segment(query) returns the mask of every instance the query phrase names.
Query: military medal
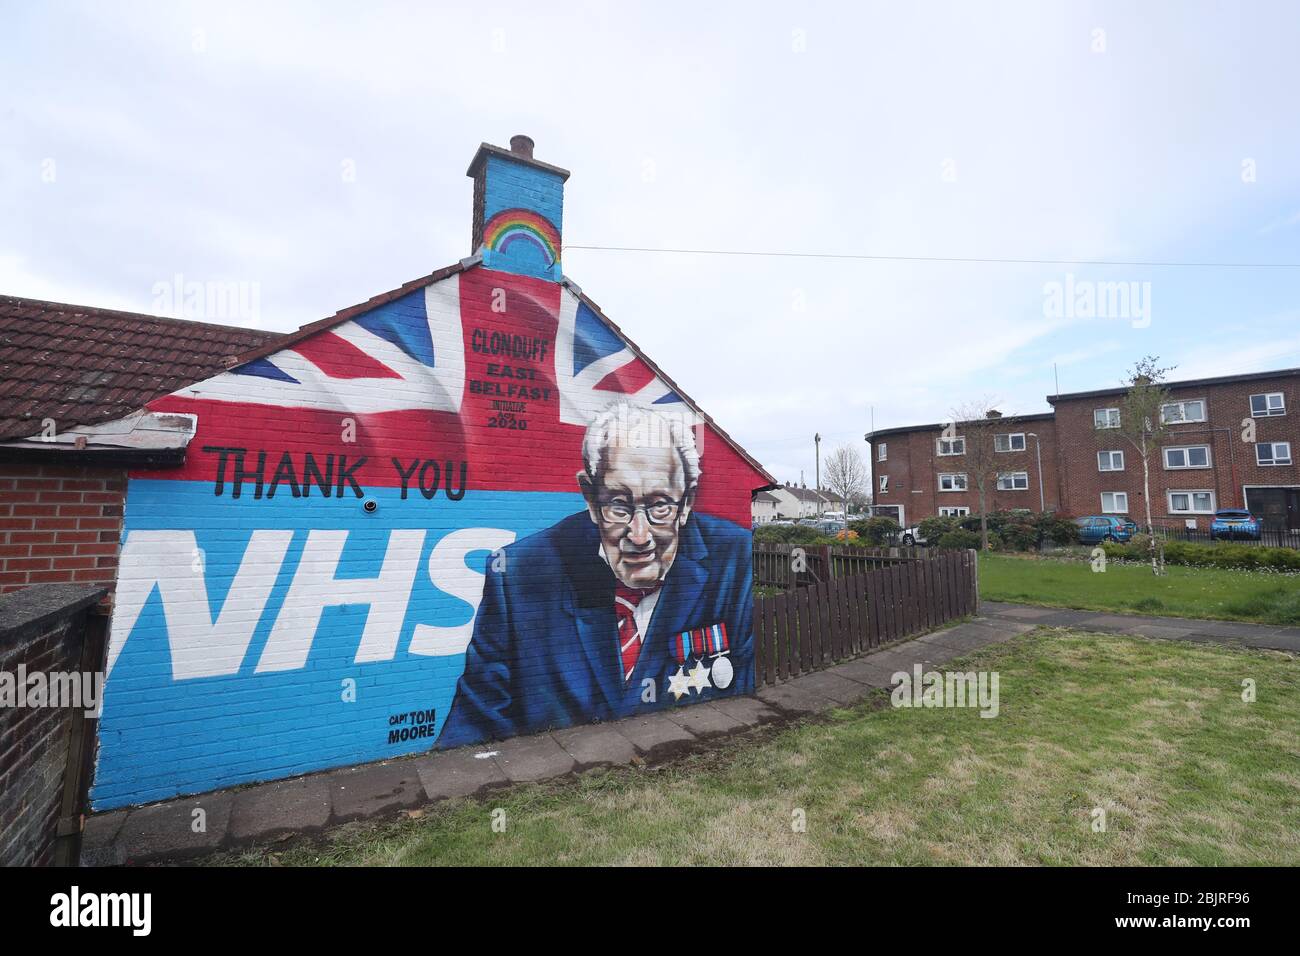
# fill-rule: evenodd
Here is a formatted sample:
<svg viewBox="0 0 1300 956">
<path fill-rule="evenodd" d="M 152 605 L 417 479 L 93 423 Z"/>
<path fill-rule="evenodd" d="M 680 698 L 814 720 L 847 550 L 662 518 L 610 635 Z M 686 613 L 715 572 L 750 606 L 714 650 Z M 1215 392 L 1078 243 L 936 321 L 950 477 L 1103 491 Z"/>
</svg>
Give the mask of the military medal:
<svg viewBox="0 0 1300 956">
<path fill-rule="evenodd" d="M 682 678 L 686 679 L 686 687 L 698 694 L 709 688 L 724 689 L 731 685 L 734 675 L 733 668 L 729 658 L 729 642 L 724 622 L 710 626 L 682 632 L 672 639 L 672 657 L 679 666 L 677 673 L 670 682 L 670 691 L 677 697 Z M 686 665 L 694 657 L 694 666 L 687 670 Z M 704 663 L 707 657 L 713 657 L 710 664 Z"/>
</svg>

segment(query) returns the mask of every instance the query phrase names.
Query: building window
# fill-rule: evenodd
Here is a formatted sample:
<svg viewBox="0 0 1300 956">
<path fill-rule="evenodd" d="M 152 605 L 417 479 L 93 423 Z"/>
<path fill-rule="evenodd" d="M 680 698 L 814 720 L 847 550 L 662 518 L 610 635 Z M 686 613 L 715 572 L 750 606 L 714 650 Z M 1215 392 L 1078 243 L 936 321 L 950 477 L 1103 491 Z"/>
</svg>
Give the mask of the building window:
<svg viewBox="0 0 1300 956">
<path fill-rule="evenodd" d="M 1168 506 L 1170 514 L 1212 514 L 1215 510 L 1214 492 L 1207 490 L 1200 491 L 1168 491 Z"/>
<path fill-rule="evenodd" d="M 1289 442 L 1275 442 L 1273 443 L 1256 443 L 1256 450 L 1257 464 L 1263 466 L 1286 465 L 1292 464 L 1291 448 Z"/>
<path fill-rule="evenodd" d="M 957 437 L 951 439 L 939 438 L 937 441 L 937 456 L 963 455 L 965 452 L 965 437 Z"/>
<path fill-rule="evenodd" d="M 967 491 L 967 476 L 963 473 L 956 473 L 954 474 L 939 474 L 939 489 L 944 492 Z"/>
<path fill-rule="evenodd" d="M 889 482 L 889 476 L 885 475 L 881 475 L 879 478 L 879 492 L 883 494 L 888 492 Z"/>
<path fill-rule="evenodd" d="M 1285 415 L 1285 399 L 1282 392 L 1251 395 L 1249 399 L 1251 415 L 1253 417 L 1267 417 Z"/>
<path fill-rule="evenodd" d="M 998 452 L 1006 452 L 1023 451 L 1026 446 L 1025 433 L 1012 433 L 1010 434 L 999 434 L 995 435 L 995 450 Z"/>
<path fill-rule="evenodd" d="M 1098 451 L 1098 467 L 1099 471 L 1122 471 L 1125 469 L 1124 458 L 1124 453 L 1122 450 Z"/>
<path fill-rule="evenodd" d="M 1194 446 L 1172 447 L 1164 449 L 1165 468 L 1173 470 L 1196 468 L 1206 468 L 1210 466 L 1210 453 L 1209 446 L 1203 445 Z"/>
<path fill-rule="evenodd" d="M 1102 408 L 1094 410 L 1094 427 L 1097 429 L 1111 429 L 1120 427 L 1120 410 L 1117 408 Z"/>
<path fill-rule="evenodd" d="M 877 461 L 887 461 L 887 443 L 879 443 L 877 450 Z"/>
<path fill-rule="evenodd" d="M 967 516 L 971 513 L 969 507 L 963 506 L 952 506 L 950 507 L 939 507 L 938 512 L 940 517 L 962 517 Z"/>
<path fill-rule="evenodd" d="M 1103 492 L 1101 495 L 1101 504 L 1103 513 L 1120 514 L 1126 514 L 1128 510 L 1127 493 L 1123 492 Z"/>
<path fill-rule="evenodd" d="M 1169 403 L 1161 405 L 1161 422 L 1167 424 L 1174 424 L 1206 421 L 1206 404 L 1204 400 L 1189 400 Z"/>
<path fill-rule="evenodd" d="M 1027 472 L 1015 472 L 1013 473 L 999 473 L 997 477 L 997 489 L 1002 491 L 1019 490 L 1027 490 L 1029 481 Z"/>
</svg>

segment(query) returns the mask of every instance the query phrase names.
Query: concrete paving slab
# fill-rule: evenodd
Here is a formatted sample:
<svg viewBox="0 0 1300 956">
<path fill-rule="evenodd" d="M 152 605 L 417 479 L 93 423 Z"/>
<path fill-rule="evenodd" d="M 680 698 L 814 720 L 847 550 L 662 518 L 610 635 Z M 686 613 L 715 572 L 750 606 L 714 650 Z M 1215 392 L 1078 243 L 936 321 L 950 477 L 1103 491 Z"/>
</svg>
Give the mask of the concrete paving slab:
<svg viewBox="0 0 1300 956">
<path fill-rule="evenodd" d="M 1130 632 L 1146 637 L 1171 640 L 1177 640 L 1186 639 L 1191 632 L 1191 628 L 1183 627 L 1173 627 L 1157 624 L 1135 624 L 1130 628 Z"/>
<path fill-rule="evenodd" d="M 628 765 L 636 754 L 636 749 L 628 738 L 610 724 L 594 724 L 554 731 L 551 735 L 575 761 L 575 770 L 580 772 L 600 767 Z"/>
<path fill-rule="evenodd" d="M 654 762 L 687 750 L 695 740 L 695 736 L 677 723 L 662 714 L 651 714 L 644 717 L 629 718 L 611 724 L 633 744 L 645 761 Z"/>
<path fill-rule="evenodd" d="M 959 652 L 967 653 L 996 642 L 1015 636 L 1014 632 L 999 624 L 972 621 L 919 638 L 915 643 L 924 646 L 932 644 L 950 648 Z"/>
<path fill-rule="evenodd" d="M 1054 613 L 1054 609 L 1034 607 L 995 606 L 987 601 L 982 611 L 988 616 L 1003 616 L 1015 619 L 1036 620 L 1049 616 Z"/>
<path fill-rule="evenodd" d="M 333 811 L 327 774 L 318 774 L 295 779 L 254 786 L 235 791 L 228 830 L 231 839 L 241 841 L 266 839 L 283 833 L 318 830 L 326 825 Z"/>
<path fill-rule="evenodd" d="M 702 703 L 689 706 L 674 708 L 663 711 L 664 715 L 701 740 L 730 734 L 746 729 L 749 725 L 717 708 L 711 703 Z"/>
<path fill-rule="evenodd" d="M 478 754 L 492 754 L 491 746 L 462 748 L 434 753 L 411 761 L 427 798 L 431 800 L 469 796 L 491 789 L 507 785 L 509 781 L 492 756 L 479 757 Z"/>
<path fill-rule="evenodd" d="M 505 775 L 512 783 L 533 782 L 564 775 L 573 771 L 577 765 L 576 760 L 554 739 L 548 734 L 537 735 L 510 739 L 497 745 L 498 753 L 494 759 Z"/>
<path fill-rule="evenodd" d="M 164 857 L 181 858 L 215 850 L 226 837 L 234 793 L 226 790 L 130 810 L 115 843 L 125 861 L 143 862 Z"/>
<path fill-rule="evenodd" d="M 933 644 L 922 644 L 914 641 L 904 646 L 893 648 L 886 652 L 872 656 L 880 665 L 890 667 L 892 671 L 911 671 L 918 662 L 926 670 L 935 668 L 960 655 L 961 652 L 943 645 Z"/>
<path fill-rule="evenodd" d="M 755 727 L 781 719 L 781 715 L 756 697 L 742 696 L 734 696 L 712 700 L 710 705 L 748 727 Z"/>
<path fill-rule="evenodd" d="M 891 676 L 898 668 L 891 666 L 886 662 L 880 662 L 873 656 L 838 665 L 832 670 L 836 675 L 861 684 L 869 690 L 892 686 Z"/>
<path fill-rule="evenodd" d="M 1084 617 L 1079 625 L 1091 629 L 1118 631 L 1122 632 L 1131 630 L 1136 623 L 1132 617 L 1109 614 L 1094 614 Z"/>
<path fill-rule="evenodd" d="M 400 760 L 387 763 L 375 763 L 333 771 L 326 776 L 332 805 L 332 815 L 336 822 L 366 818 L 393 809 L 412 806 L 424 800 L 424 790 L 413 761 Z"/>
<path fill-rule="evenodd" d="M 95 814 L 87 817 L 83 826 L 80 862 L 82 866 L 104 866 L 123 865 L 126 861 L 124 852 L 114 844 L 127 818 L 129 811 L 124 809 Z"/>
<path fill-rule="evenodd" d="M 789 714 L 798 715 L 812 714 L 838 705 L 833 701 L 810 690 L 799 689 L 792 681 L 764 688 L 757 693 L 758 698 L 769 705 Z"/>
<path fill-rule="evenodd" d="M 809 691 L 843 706 L 851 705 L 862 699 L 869 691 L 861 684 L 839 675 L 832 670 L 824 670 L 793 679 L 789 685 L 802 691 Z"/>
</svg>

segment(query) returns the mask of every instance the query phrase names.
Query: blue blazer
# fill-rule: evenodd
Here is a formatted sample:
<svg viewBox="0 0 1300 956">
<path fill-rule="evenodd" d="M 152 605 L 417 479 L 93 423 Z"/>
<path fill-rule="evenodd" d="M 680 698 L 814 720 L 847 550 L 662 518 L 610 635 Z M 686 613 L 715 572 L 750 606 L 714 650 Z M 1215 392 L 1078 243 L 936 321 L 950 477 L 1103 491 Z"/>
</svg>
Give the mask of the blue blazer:
<svg viewBox="0 0 1300 956">
<path fill-rule="evenodd" d="M 631 679 L 623 681 L 614 604 L 615 575 L 599 555 L 599 531 L 584 510 L 503 549 L 503 570 L 494 570 L 490 559 L 465 668 L 437 744 L 441 748 L 538 732 L 553 728 L 632 716 L 679 704 L 752 693 L 754 686 L 752 627 L 752 539 L 750 531 L 723 519 L 693 512 L 680 536 L 678 552 L 666 578 Z M 678 668 L 669 640 L 686 630 L 726 624 L 733 678 L 723 691 L 711 686 L 676 699 L 668 691 L 668 679 Z M 653 701 L 645 702 L 647 678 L 654 684 Z"/>
</svg>

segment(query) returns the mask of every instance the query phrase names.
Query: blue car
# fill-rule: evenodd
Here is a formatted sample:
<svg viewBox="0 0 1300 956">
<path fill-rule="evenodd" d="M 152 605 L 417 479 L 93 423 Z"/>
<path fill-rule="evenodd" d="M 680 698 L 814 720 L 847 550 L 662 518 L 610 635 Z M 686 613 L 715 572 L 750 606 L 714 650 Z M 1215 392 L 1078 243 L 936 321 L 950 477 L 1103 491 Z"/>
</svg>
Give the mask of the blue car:
<svg viewBox="0 0 1300 956">
<path fill-rule="evenodd" d="M 1221 509 L 1216 512 L 1211 524 L 1211 538 L 1216 539 L 1226 539 L 1261 540 L 1261 521 L 1246 509 Z"/>
<path fill-rule="evenodd" d="M 1087 516 L 1076 519 L 1079 530 L 1079 541 L 1084 544 L 1097 544 L 1104 541 L 1121 542 L 1129 542 L 1137 526 L 1129 519 L 1110 515 L 1102 516 Z"/>
</svg>

